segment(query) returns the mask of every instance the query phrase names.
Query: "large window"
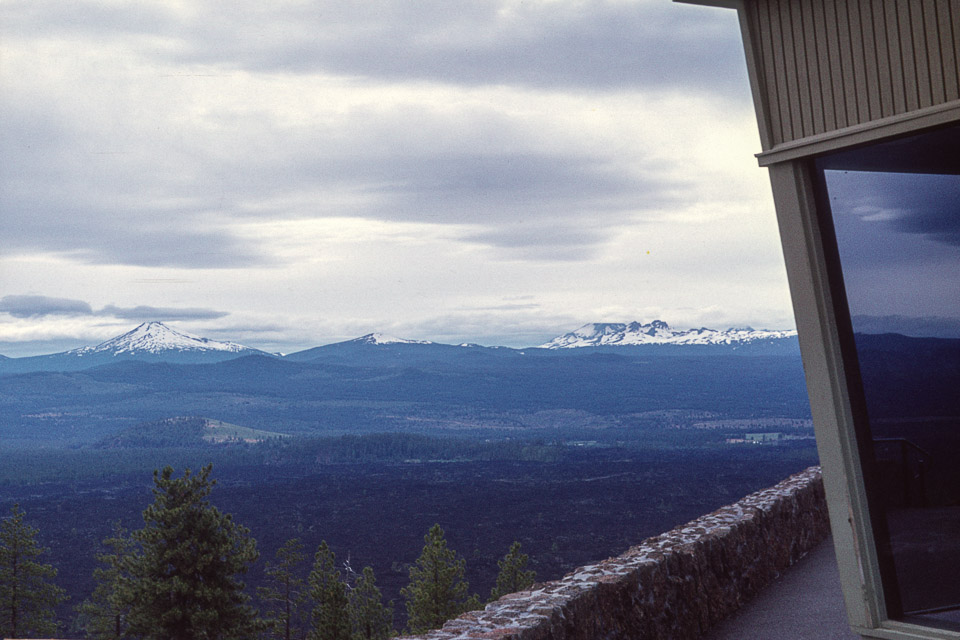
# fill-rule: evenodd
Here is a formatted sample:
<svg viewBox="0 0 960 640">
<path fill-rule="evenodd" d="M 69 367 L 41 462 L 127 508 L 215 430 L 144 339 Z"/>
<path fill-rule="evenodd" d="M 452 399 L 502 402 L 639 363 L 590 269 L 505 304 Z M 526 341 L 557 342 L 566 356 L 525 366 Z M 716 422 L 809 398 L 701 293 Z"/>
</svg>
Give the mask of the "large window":
<svg viewBox="0 0 960 640">
<path fill-rule="evenodd" d="M 887 608 L 891 616 L 960 630 L 960 125 L 947 128 L 820 157 L 816 163 L 824 236 L 835 239 L 834 274 L 842 299 L 838 301 L 840 331 L 847 348 L 846 364 L 864 464 Z"/>
</svg>

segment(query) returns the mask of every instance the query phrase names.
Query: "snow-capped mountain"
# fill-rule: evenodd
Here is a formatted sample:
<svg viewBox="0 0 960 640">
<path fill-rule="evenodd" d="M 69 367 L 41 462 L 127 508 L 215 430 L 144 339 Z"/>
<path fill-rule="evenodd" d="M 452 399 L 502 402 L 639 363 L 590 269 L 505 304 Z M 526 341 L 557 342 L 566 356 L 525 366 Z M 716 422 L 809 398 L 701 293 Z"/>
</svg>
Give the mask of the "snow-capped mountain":
<svg viewBox="0 0 960 640">
<path fill-rule="evenodd" d="M 181 364 L 213 363 L 249 355 L 271 356 L 262 351 L 231 342 L 221 342 L 191 335 L 175 330 L 160 322 L 147 322 L 130 331 L 94 346 L 80 348 L 53 354 L 20 358 L 10 358 L 0 362 L 0 373 L 22 373 L 36 371 L 75 371 L 123 361 L 163 362 Z"/>
<path fill-rule="evenodd" d="M 230 342 L 221 342 L 195 336 L 175 330 L 160 322 L 146 322 L 128 332 L 92 347 L 85 347 L 66 352 L 80 356 L 104 353 L 115 355 L 158 354 L 171 351 L 186 352 L 204 352 L 208 351 L 237 353 L 258 351 L 239 344 Z"/>
<path fill-rule="evenodd" d="M 610 346 L 671 345 L 744 345 L 764 341 L 796 337 L 796 330 L 757 330 L 750 328 L 735 328 L 720 330 L 704 328 L 684 330 L 671 329 L 664 321 L 655 320 L 647 324 L 638 322 L 624 323 L 593 323 L 587 324 L 572 332 L 559 336 L 539 347 L 545 349 L 557 349 Z"/>
<path fill-rule="evenodd" d="M 364 364 L 364 365 L 389 363 L 393 365 L 400 364 L 409 364 L 425 358 L 431 360 L 437 352 L 458 348 L 425 340 L 416 340 L 401 338 L 377 332 L 352 339 L 312 348 L 284 356 L 284 360 L 298 362 L 318 362 L 342 364 Z"/>
<path fill-rule="evenodd" d="M 399 344 L 435 344 L 429 341 L 414 340 L 399 338 L 381 333 L 371 333 L 346 342 L 356 344 L 380 345 Z"/>
</svg>

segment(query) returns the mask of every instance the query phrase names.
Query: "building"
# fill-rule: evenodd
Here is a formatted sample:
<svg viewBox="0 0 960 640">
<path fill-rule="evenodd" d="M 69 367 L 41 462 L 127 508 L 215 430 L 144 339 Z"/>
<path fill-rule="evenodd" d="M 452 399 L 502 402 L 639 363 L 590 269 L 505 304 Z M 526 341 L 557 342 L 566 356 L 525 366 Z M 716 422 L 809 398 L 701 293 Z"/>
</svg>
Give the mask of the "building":
<svg viewBox="0 0 960 640">
<path fill-rule="evenodd" d="M 851 628 L 866 638 L 960 638 L 960 187 L 960 0 L 677 0 L 737 10 L 762 144 L 758 162 L 769 170 L 802 351 L 845 603 Z"/>
</svg>

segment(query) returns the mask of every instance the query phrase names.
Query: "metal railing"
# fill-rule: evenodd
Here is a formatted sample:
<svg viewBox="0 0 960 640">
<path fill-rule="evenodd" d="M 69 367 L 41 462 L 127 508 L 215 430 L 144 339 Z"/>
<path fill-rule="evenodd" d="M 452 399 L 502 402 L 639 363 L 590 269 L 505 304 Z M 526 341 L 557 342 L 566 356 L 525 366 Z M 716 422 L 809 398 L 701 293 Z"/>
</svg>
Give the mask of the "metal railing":
<svg viewBox="0 0 960 640">
<path fill-rule="evenodd" d="M 903 507 L 928 507 L 928 499 L 926 485 L 926 478 L 928 467 L 933 456 L 927 451 L 915 443 L 905 438 L 874 438 L 874 445 L 897 445 L 896 449 L 898 454 L 891 459 L 886 457 L 881 457 L 879 449 L 875 448 L 875 455 L 878 465 L 884 462 L 891 462 L 899 465 L 900 487 Z M 888 499 L 892 500 L 894 495 L 888 495 Z"/>
</svg>

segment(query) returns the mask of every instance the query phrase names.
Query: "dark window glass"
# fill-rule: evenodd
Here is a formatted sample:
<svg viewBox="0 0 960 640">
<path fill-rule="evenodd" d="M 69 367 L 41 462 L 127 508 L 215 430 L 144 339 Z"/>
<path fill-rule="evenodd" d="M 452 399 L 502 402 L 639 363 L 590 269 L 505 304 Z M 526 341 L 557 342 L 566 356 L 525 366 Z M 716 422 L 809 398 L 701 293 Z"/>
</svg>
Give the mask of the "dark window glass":
<svg viewBox="0 0 960 640">
<path fill-rule="evenodd" d="M 859 371 L 859 389 L 851 389 L 851 394 L 862 394 L 861 436 L 873 440 L 864 450 L 872 452 L 871 469 L 866 473 L 880 521 L 879 555 L 890 563 L 887 590 L 892 609 L 906 617 L 918 616 L 953 627 L 960 615 L 960 127 L 951 128 L 823 157 L 816 161 L 824 203 L 830 214 L 838 252 L 856 360 L 851 369 Z"/>
</svg>

